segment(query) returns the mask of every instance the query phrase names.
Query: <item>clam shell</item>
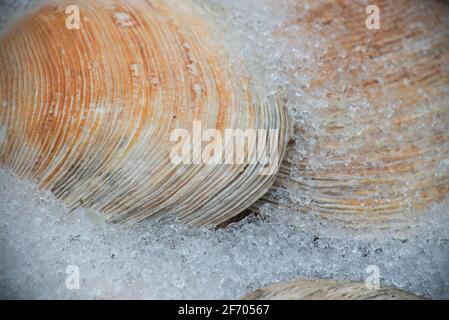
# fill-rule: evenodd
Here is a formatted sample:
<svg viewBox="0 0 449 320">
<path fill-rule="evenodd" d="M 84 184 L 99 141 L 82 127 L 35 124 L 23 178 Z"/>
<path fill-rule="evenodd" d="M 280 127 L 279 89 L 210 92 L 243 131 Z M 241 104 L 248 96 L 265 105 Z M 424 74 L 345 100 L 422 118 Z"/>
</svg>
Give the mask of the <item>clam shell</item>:
<svg viewBox="0 0 449 320">
<path fill-rule="evenodd" d="M 291 17 L 273 35 L 293 50 L 304 53 L 307 57 L 292 63 L 291 69 L 298 71 L 286 75 L 300 96 L 290 108 L 294 119 L 294 130 L 283 168 L 275 185 L 279 188 L 264 199 L 297 212 L 308 213 L 313 212 L 324 218 L 355 226 L 388 223 L 401 220 L 447 198 L 449 191 L 449 3 L 442 1 L 376 1 L 380 11 L 380 30 L 370 30 L 365 25 L 367 1 L 302 0 L 290 3 Z"/>
<path fill-rule="evenodd" d="M 227 55 L 215 41 L 205 9 L 190 0 L 147 1 L 107 0 L 49 1 L 9 27 L 0 40 L 0 122 L 1 128 L 0 163 L 19 175 L 37 181 L 74 209 L 82 206 L 100 210 L 112 221 L 138 221 L 148 217 L 162 217 L 169 213 L 175 214 L 182 221 L 190 225 L 219 224 L 242 212 L 264 194 L 272 184 L 276 175 L 261 175 L 264 164 L 207 165 L 203 164 L 175 164 L 169 159 L 173 144 L 170 140 L 171 133 L 178 128 L 185 128 L 191 135 L 194 121 L 199 121 L 203 129 L 216 129 L 223 134 L 225 129 L 277 129 L 278 133 L 274 140 L 267 141 L 265 150 L 279 152 L 279 157 L 273 165 L 275 174 L 283 156 L 286 143 L 286 114 L 281 100 L 256 90 L 255 80 L 239 76 L 231 66 Z M 66 29 L 66 7 L 79 6 L 81 20 L 80 29 Z M 245 160 L 253 154 L 250 148 L 245 150 Z M 225 141 L 224 150 L 232 147 L 229 141 Z"/>
<path fill-rule="evenodd" d="M 307 59 L 295 63 L 304 80 L 298 84 L 295 74 L 286 74 L 304 99 L 296 101 L 299 111 L 293 109 L 293 134 L 282 167 L 278 161 L 274 166 L 280 170 L 274 191 L 261 198 L 273 183 L 274 175 L 261 176 L 259 165 L 210 166 L 206 165 L 174 165 L 169 161 L 170 146 L 169 135 L 176 127 L 191 130 L 193 120 L 200 120 L 204 128 L 216 128 L 222 132 L 226 128 L 277 128 L 280 132 L 277 143 L 266 147 L 283 155 L 286 147 L 286 116 L 280 99 L 269 97 L 259 89 L 257 77 L 250 79 L 237 75 L 225 52 L 215 41 L 208 9 L 194 1 L 59 0 L 52 1 L 15 25 L 0 40 L 0 104 L 0 163 L 22 176 L 37 180 L 72 207 L 86 206 L 102 211 L 114 221 L 140 220 L 150 216 L 161 217 L 172 211 L 184 222 L 198 225 L 224 223 L 249 207 L 255 210 L 263 203 L 271 202 L 296 212 L 315 213 L 322 217 L 354 226 L 388 223 L 404 219 L 449 196 L 449 3 L 440 1 L 377 1 L 381 19 L 381 30 L 368 30 L 365 24 L 367 2 L 363 0 L 273 1 L 272 7 L 288 5 L 292 16 L 273 36 L 285 43 L 287 47 L 308 55 Z M 82 17 L 81 30 L 67 30 L 65 9 L 68 5 L 79 5 Z"/>
<path fill-rule="evenodd" d="M 421 300 L 422 298 L 398 289 L 383 286 L 377 289 L 368 289 L 365 283 L 328 280 L 313 280 L 298 279 L 291 281 L 267 286 L 245 295 L 241 299 L 250 300 Z"/>
</svg>

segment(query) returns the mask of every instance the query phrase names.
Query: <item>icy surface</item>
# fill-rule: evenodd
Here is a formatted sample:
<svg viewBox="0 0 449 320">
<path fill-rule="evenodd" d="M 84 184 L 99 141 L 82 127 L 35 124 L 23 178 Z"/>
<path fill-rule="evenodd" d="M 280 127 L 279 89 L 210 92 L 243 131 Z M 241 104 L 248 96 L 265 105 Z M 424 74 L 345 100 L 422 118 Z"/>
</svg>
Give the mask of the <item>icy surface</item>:
<svg viewBox="0 0 449 320">
<path fill-rule="evenodd" d="M 324 223 L 311 217 L 302 219 L 302 224 L 292 225 L 285 223 L 286 215 L 270 210 L 259 218 L 249 218 L 224 230 L 202 229 L 189 229 L 169 219 L 161 224 L 144 223 L 136 226 L 106 224 L 97 213 L 83 209 L 68 214 L 67 209 L 50 194 L 36 189 L 35 185 L 12 176 L 6 170 L 0 170 L 0 298 L 182 298 L 198 299 L 237 298 L 247 292 L 267 284 L 298 277 L 347 279 L 364 281 L 368 276 L 365 269 L 372 264 L 379 267 L 382 283 L 396 286 L 415 293 L 435 298 L 449 298 L 449 245 L 447 204 L 436 207 L 421 220 L 416 221 L 411 229 L 401 235 L 374 233 L 355 234 Z M 66 289 L 66 268 L 71 265 L 78 266 L 80 273 L 80 290 Z"/>
<path fill-rule="evenodd" d="M 183 298 L 196 299 L 235 298 L 268 284 L 298 277 L 364 280 L 368 275 L 365 271 L 369 265 L 378 265 L 383 284 L 393 285 L 411 292 L 433 298 L 449 298 L 449 203 L 443 203 L 430 209 L 426 214 L 409 220 L 409 228 L 385 232 L 380 230 L 357 232 L 342 229 L 313 215 L 297 215 L 266 204 L 260 217 L 247 219 L 224 230 L 202 229 L 189 229 L 170 219 L 160 224 L 143 223 L 135 226 L 106 224 L 98 213 L 86 210 L 79 210 L 71 213 L 48 193 L 37 190 L 34 184 L 10 175 L 6 170 L 0 170 L 0 298 Z M 218 40 L 231 54 L 231 61 L 240 71 L 260 80 L 261 91 L 286 97 L 289 114 L 308 134 L 308 141 L 297 140 L 292 156 L 298 159 L 313 152 L 315 147 L 313 136 L 319 136 L 321 128 L 318 109 L 327 107 L 326 91 L 314 92 L 308 88 L 315 61 L 314 51 L 327 47 L 318 37 L 310 37 L 297 26 L 283 27 L 283 23 L 289 18 L 288 5 L 278 5 L 274 11 L 267 0 L 196 0 L 221 13 L 216 25 L 222 28 L 224 36 Z M 37 2 L 29 0 L 0 0 L 0 28 L 4 27 L 11 18 Z M 300 46 L 292 47 L 272 35 L 281 28 L 298 28 L 287 32 L 301 34 Z M 81 281 L 79 290 L 66 289 L 66 268 L 71 265 L 79 267 Z M 293 202 L 308 203 L 307 194 L 280 194 L 278 198 Z M 370 112 L 370 106 L 361 99 L 353 105 L 354 114 L 364 108 Z M 327 157 L 317 154 L 308 165 L 325 165 Z M 358 126 L 348 126 L 352 131 L 345 132 L 344 138 L 357 134 Z M 440 165 L 443 172 L 448 169 L 447 160 Z"/>
<path fill-rule="evenodd" d="M 449 155 L 449 144 L 443 142 L 429 149 L 423 145 L 433 140 L 437 133 L 448 133 L 447 116 L 431 116 L 438 101 L 428 99 L 428 105 L 420 103 L 406 105 L 408 114 L 422 114 L 422 118 L 431 119 L 431 129 L 427 121 L 418 121 L 400 130 L 395 124 L 401 117 L 401 107 L 405 94 L 396 96 L 387 83 L 390 75 L 401 73 L 391 55 L 381 55 L 376 59 L 369 59 L 368 49 L 372 46 L 362 41 L 352 50 L 339 45 L 338 35 L 348 34 L 344 21 L 347 17 L 338 18 L 337 13 L 328 13 L 335 21 L 328 27 L 318 21 L 312 30 L 308 29 L 305 21 L 310 20 L 315 5 L 327 1 L 275 0 L 197 0 L 207 3 L 220 13 L 213 27 L 221 26 L 221 45 L 226 47 L 239 71 L 259 80 L 253 83 L 268 94 L 275 94 L 285 99 L 293 130 L 286 159 L 294 165 L 288 179 L 294 185 L 287 190 L 280 188 L 271 194 L 272 200 L 299 211 L 305 209 L 309 211 L 322 209 L 316 203 L 330 199 L 330 203 L 339 196 L 355 198 L 352 190 L 346 193 L 343 188 L 335 188 L 325 179 L 334 179 L 339 182 L 352 180 L 354 189 L 368 187 L 358 184 L 360 174 L 356 168 L 377 169 L 384 174 L 397 163 L 376 155 L 382 154 L 384 146 L 404 150 L 413 145 L 424 150 L 423 155 L 405 159 L 401 164 L 405 166 L 408 161 L 416 165 L 418 175 L 414 172 L 401 174 L 404 182 L 397 180 L 397 186 L 391 186 L 372 176 L 374 182 L 369 191 L 370 199 L 393 199 L 397 197 L 409 205 L 402 215 L 407 216 L 415 214 L 411 201 L 421 195 L 411 187 L 421 177 L 436 180 L 449 174 L 447 160 L 442 155 Z M 441 39 L 437 37 L 428 37 L 426 32 L 419 33 L 421 20 L 425 18 L 421 15 L 410 26 L 410 30 L 415 30 L 416 35 L 400 43 L 397 49 L 403 52 L 423 52 Z M 380 85 L 376 87 L 377 92 L 370 94 L 358 87 L 358 83 L 374 78 Z M 431 34 L 444 34 L 442 30 L 449 30 L 447 15 L 435 27 Z M 314 79 L 327 68 L 332 69 L 327 80 L 314 86 Z M 417 97 L 429 98 L 432 94 L 428 87 L 416 87 Z M 424 12 L 425 6 L 436 5 L 413 1 L 415 13 Z M 358 0 L 354 6 L 363 7 L 370 4 L 368 0 Z M 382 102 L 369 98 L 371 94 L 380 97 L 389 97 Z M 379 132 L 378 139 L 369 131 L 375 128 Z M 413 79 L 404 77 L 404 84 L 409 86 Z M 326 59 L 331 58 L 339 63 L 328 65 Z M 320 171 L 334 169 L 332 176 Z M 329 124 L 334 122 L 339 129 L 334 131 Z M 436 168 L 428 164 L 429 159 L 437 163 Z M 340 100 L 345 102 L 341 108 L 337 107 Z M 368 40 L 373 34 L 363 34 Z M 353 175 L 345 174 L 355 168 Z M 326 16 L 326 11 L 321 11 L 321 16 Z M 338 51 L 334 56 L 328 52 Z M 337 217 L 338 212 L 333 212 L 332 216 Z M 374 146 L 371 150 L 366 146 Z"/>
</svg>

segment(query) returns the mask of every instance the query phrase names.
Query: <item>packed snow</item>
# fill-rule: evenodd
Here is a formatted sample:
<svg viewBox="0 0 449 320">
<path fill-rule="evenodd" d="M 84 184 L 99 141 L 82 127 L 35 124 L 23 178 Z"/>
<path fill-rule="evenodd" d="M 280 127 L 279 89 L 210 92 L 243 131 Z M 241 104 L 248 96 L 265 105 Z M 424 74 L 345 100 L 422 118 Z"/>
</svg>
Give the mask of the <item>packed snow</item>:
<svg viewBox="0 0 449 320">
<path fill-rule="evenodd" d="M 408 228 L 354 231 L 314 216 L 286 211 L 274 205 L 266 204 L 258 217 L 251 216 L 224 229 L 204 228 L 196 229 L 185 227 L 170 217 L 158 223 L 148 221 L 135 225 L 106 223 L 100 213 L 87 209 L 81 209 L 71 212 L 48 192 L 38 189 L 35 183 L 14 176 L 4 167 L 0 172 L 0 298 L 62 298 L 210 299 L 233 299 L 265 285 L 299 277 L 341 279 L 363 281 L 369 277 L 373 266 L 378 268 L 382 285 L 391 285 L 428 298 L 449 298 L 449 201 L 430 207 L 426 213 L 409 219 Z M 319 129 L 319 119 L 314 117 L 314 108 L 325 107 L 325 100 L 319 92 L 314 96 L 305 96 L 312 56 L 312 49 L 323 44 L 317 39 L 304 39 L 302 48 L 292 48 L 270 36 L 288 16 L 287 10 L 273 11 L 266 0 L 204 0 L 207 5 L 220 9 L 222 21 L 216 24 L 232 28 L 220 42 L 224 46 L 230 44 L 234 64 L 239 65 L 240 57 L 245 57 L 244 67 L 238 69 L 261 78 L 260 84 L 267 93 L 283 95 L 287 100 L 287 107 L 293 119 L 311 131 Z M 33 5 L 33 0 L 7 0 L 0 3 L 0 27 L 5 26 L 10 19 Z M 70 285 L 74 270 L 79 270 L 79 289 Z M 297 76 L 292 61 L 304 61 L 304 68 Z M 298 146 L 298 155 L 308 150 Z"/>
<path fill-rule="evenodd" d="M 299 277 L 345 279 L 364 281 L 371 275 L 369 265 L 378 267 L 381 285 L 392 285 L 417 294 L 432 298 L 449 298 L 449 237 L 448 204 L 437 205 L 424 217 L 415 221 L 409 230 L 402 233 L 369 233 L 355 234 L 312 217 L 304 217 L 299 224 L 286 223 L 289 214 L 266 206 L 259 217 L 250 217 L 223 230 L 210 228 L 192 229 L 179 224 L 171 218 L 159 223 L 146 222 L 132 226 L 106 223 L 99 213 L 84 209 L 71 212 L 48 192 L 40 191 L 33 182 L 24 181 L 1 169 L 0 176 L 0 298 L 58 298 L 211 299 L 233 299 L 268 284 Z M 72 274 L 72 265 L 79 269 L 79 290 L 66 283 Z"/>
</svg>

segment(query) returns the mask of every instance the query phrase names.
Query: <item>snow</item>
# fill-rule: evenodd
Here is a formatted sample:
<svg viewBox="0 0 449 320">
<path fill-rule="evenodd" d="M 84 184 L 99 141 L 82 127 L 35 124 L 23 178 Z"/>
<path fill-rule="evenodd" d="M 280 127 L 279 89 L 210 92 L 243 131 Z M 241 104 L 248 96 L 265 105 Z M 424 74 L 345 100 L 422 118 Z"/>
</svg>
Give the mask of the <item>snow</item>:
<svg viewBox="0 0 449 320">
<path fill-rule="evenodd" d="M 265 285 L 298 277 L 343 279 L 363 281 L 370 275 L 365 271 L 372 265 L 379 267 L 382 284 L 395 286 L 410 292 L 432 298 L 449 298 L 449 201 L 431 207 L 423 214 L 407 221 L 408 228 L 381 230 L 376 229 L 356 232 L 309 214 L 299 214 L 268 204 L 264 206 L 260 217 L 250 217 L 223 230 L 210 228 L 192 229 L 179 224 L 171 217 L 160 223 L 147 221 L 136 225 L 106 224 L 100 213 L 85 209 L 71 212 L 49 193 L 38 189 L 34 183 L 12 175 L 4 167 L 0 172 L 0 298 L 56 298 L 219 299 L 235 298 Z M 268 0 L 197 0 L 219 10 L 221 15 L 215 26 L 222 28 L 217 44 L 225 46 L 231 54 L 231 64 L 240 72 L 262 80 L 258 81 L 262 91 L 286 97 L 289 115 L 309 133 L 307 141 L 298 140 L 293 157 L 301 158 L 315 148 L 313 135 L 319 136 L 321 128 L 317 109 L 327 108 L 326 92 L 315 92 L 312 96 L 308 86 L 314 63 L 313 51 L 318 48 L 327 49 L 320 38 L 302 38 L 301 46 L 294 48 L 276 38 L 269 36 L 289 17 L 288 6 L 277 6 L 278 10 L 273 10 Z M 7 0 L 0 3 L 0 28 L 4 29 L 11 17 L 33 6 L 36 2 L 28 0 Z M 66 285 L 70 266 L 76 266 L 80 273 L 80 289 L 69 289 Z M 303 193 L 284 194 L 279 190 L 278 199 L 307 205 L 308 195 Z M 374 112 L 363 99 L 354 104 L 355 111 Z M 361 128 L 355 125 L 343 134 L 347 137 L 359 134 Z M 310 165 L 326 166 L 327 157 L 314 158 Z M 129 19 L 119 14 L 117 20 L 127 25 Z M 442 159 L 441 171 L 446 172 L 448 159 Z M 393 113 L 397 106 L 391 104 L 390 108 Z M 285 31 L 301 33 L 301 29 Z"/>
<path fill-rule="evenodd" d="M 137 225 L 107 224 L 99 213 L 84 209 L 71 212 L 49 193 L 38 189 L 34 183 L 20 179 L 1 169 L 0 177 L 0 298 L 61 298 L 77 299 L 81 298 L 190 299 L 232 299 L 265 285 L 297 277 L 345 279 L 364 281 L 369 275 L 366 271 L 372 264 L 379 268 L 382 284 L 393 285 L 411 292 L 433 298 L 449 298 L 449 238 L 448 203 L 436 206 L 424 217 L 413 222 L 410 229 L 402 233 L 377 231 L 358 234 L 312 217 L 304 217 L 300 224 L 286 223 L 289 214 L 266 207 L 261 216 L 248 218 L 223 230 L 208 228 L 194 229 L 185 227 L 169 217 L 161 223 L 144 222 Z M 76 266 L 80 273 L 80 289 L 67 289 L 66 282 L 70 275 L 65 272 L 69 266 Z"/>
</svg>

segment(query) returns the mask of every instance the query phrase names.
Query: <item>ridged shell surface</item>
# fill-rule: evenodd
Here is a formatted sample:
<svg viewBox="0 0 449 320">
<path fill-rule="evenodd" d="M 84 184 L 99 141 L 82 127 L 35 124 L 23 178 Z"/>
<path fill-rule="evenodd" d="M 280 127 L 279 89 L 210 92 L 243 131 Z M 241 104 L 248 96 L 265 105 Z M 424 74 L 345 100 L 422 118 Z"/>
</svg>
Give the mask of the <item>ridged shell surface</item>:
<svg viewBox="0 0 449 320">
<path fill-rule="evenodd" d="M 271 185 L 275 175 L 261 175 L 262 164 L 234 164 L 216 165 L 194 164 L 174 164 L 169 157 L 174 143 L 169 138 L 174 129 L 183 128 L 193 135 L 193 121 L 199 121 L 203 129 L 216 129 L 222 133 L 227 129 L 277 129 L 279 133 L 273 141 L 267 138 L 266 149 L 279 153 L 274 172 L 282 159 L 286 136 L 286 120 L 283 107 L 276 98 L 254 90 L 252 84 L 256 80 L 237 76 L 227 59 L 227 55 L 216 42 L 205 9 L 189 0 L 147 1 L 142 0 L 130 1 L 123 0 L 95 1 L 74 0 L 70 1 L 47 1 L 21 20 L 9 26 L 0 39 L 0 123 L 1 127 L 0 162 L 20 176 L 35 180 L 73 208 L 81 206 L 101 210 L 113 221 L 136 221 L 149 217 L 162 217 L 169 213 L 176 214 L 181 221 L 192 225 L 219 224 L 241 212 L 265 193 Z M 66 7 L 78 6 L 81 18 L 79 29 L 67 29 Z M 248 147 L 244 156 L 248 158 L 251 152 Z M 226 140 L 223 148 L 229 148 L 230 142 Z"/>
<path fill-rule="evenodd" d="M 366 284 L 361 282 L 349 282 L 329 280 L 307 280 L 300 279 L 268 286 L 245 295 L 242 299 L 251 300 L 420 300 L 421 298 L 398 289 L 383 286 L 379 288 L 368 288 Z"/>
<path fill-rule="evenodd" d="M 291 62 L 290 71 L 285 73 L 290 89 L 298 95 L 289 107 L 294 119 L 294 133 L 286 157 L 285 167 L 276 183 L 278 193 L 266 199 L 303 214 L 313 212 L 323 217 L 355 226 L 401 220 L 447 198 L 449 191 L 449 3 L 442 1 L 376 1 L 380 18 L 380 29 L 368 29 L 366 25 L 368 1 L 337 0 L 305 0 L 283 3 L 289 6 L 290 17 L 272 34 L 288 48 L 301 53 L 305 57 Z M 272 0 L 273 9 L 280 5 Z"/>
</svg>

